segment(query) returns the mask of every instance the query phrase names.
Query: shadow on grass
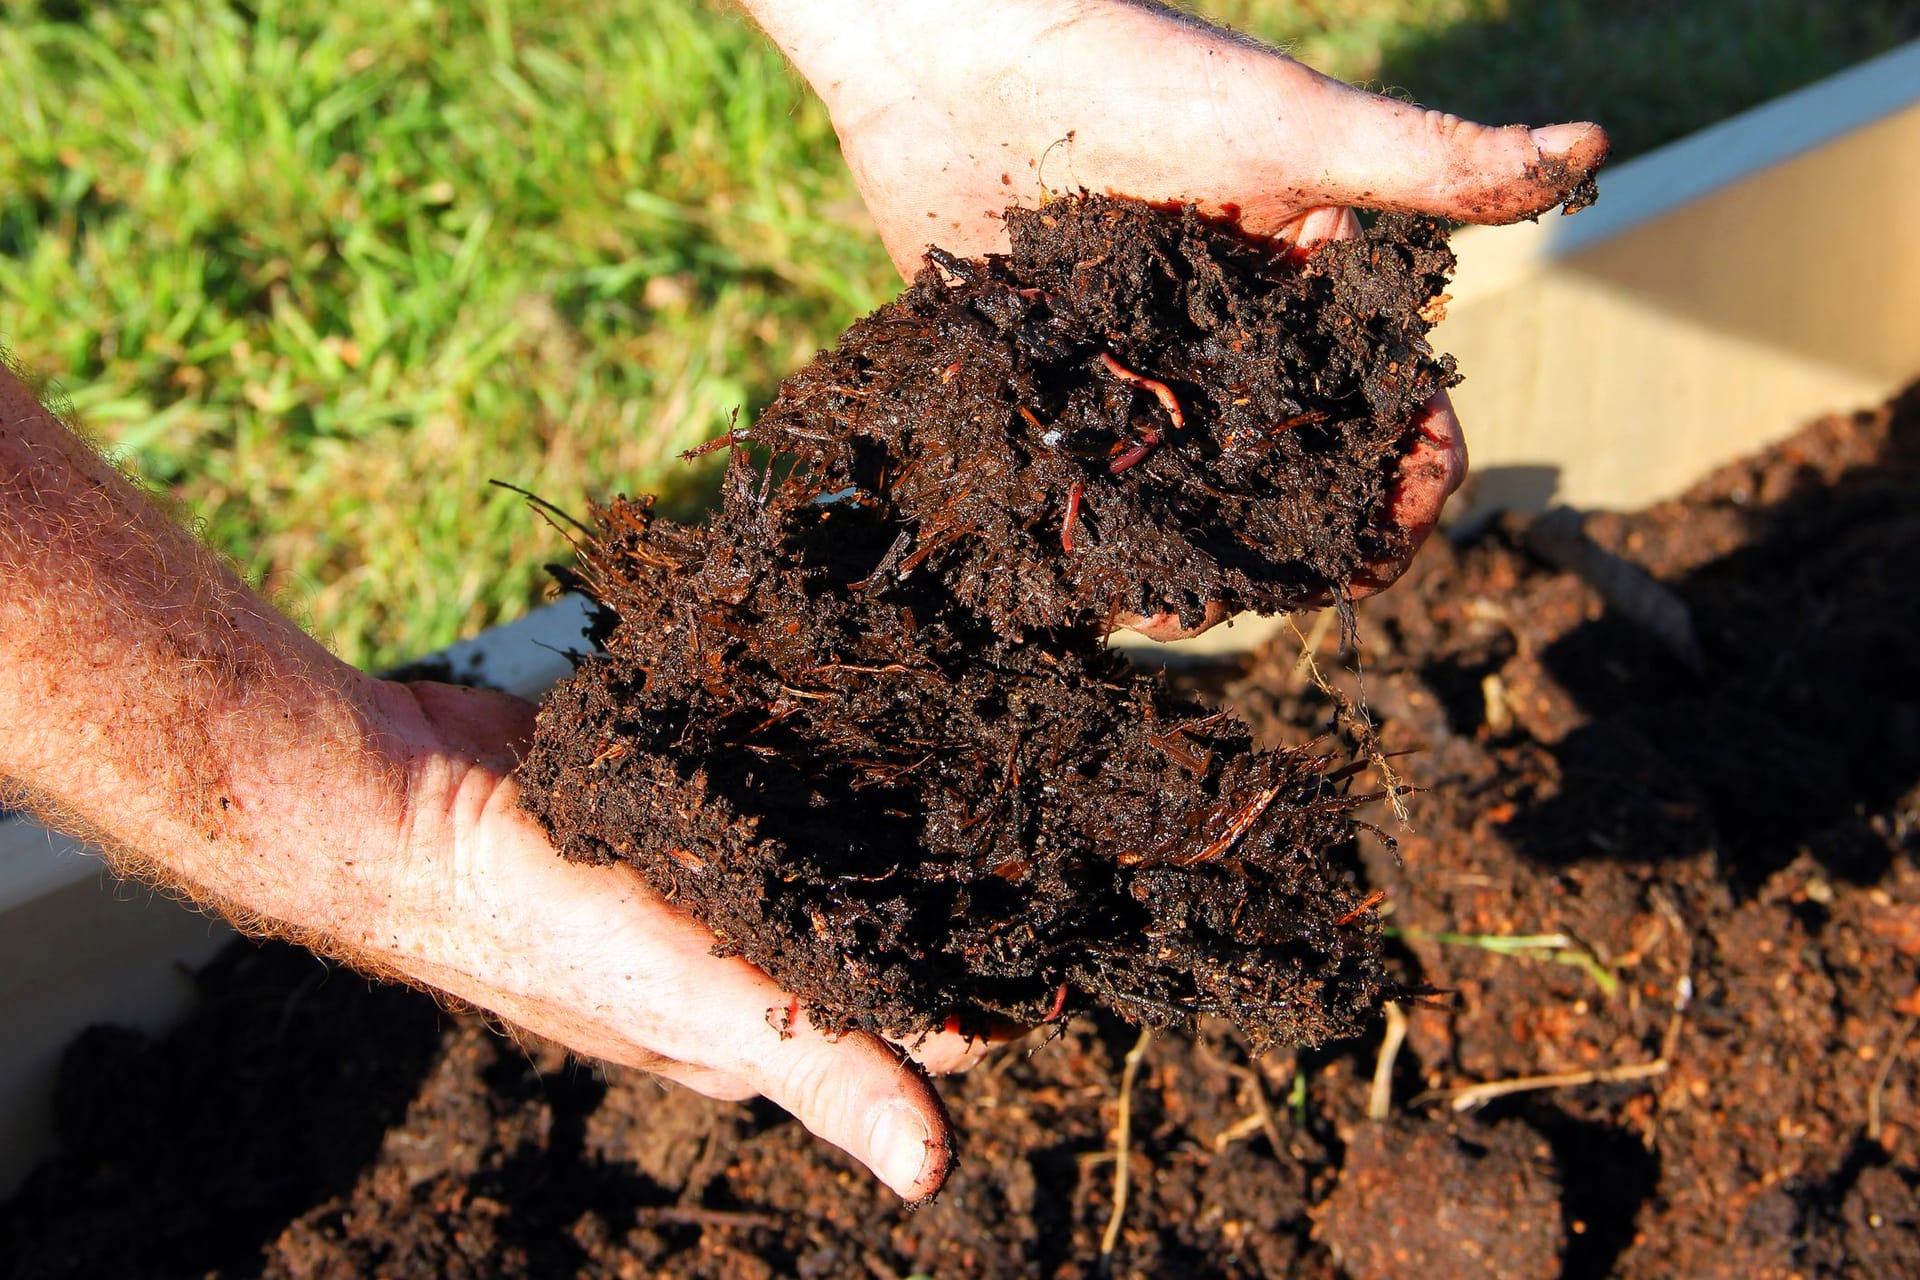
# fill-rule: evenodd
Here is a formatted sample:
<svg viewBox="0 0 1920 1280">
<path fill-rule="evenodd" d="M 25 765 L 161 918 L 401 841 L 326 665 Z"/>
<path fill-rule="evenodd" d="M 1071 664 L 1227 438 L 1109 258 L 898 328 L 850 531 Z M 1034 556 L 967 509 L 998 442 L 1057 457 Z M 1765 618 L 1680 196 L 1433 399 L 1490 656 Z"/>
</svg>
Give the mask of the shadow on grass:
<svg viewBox="0 0 1920 1280">
<path fill-rule="evenodd" d="M 1471 18 L 1435 30 L 1402 24 L 1383 43 L 1378 80 L 1397 94 L 1487 123 L 1598 120 L 1610 130 L 1617 158 L 1638 154 L 1920 36 L 1920 9 L 1905 0 L 1869 0 L 1840 6 L 1812 0 L 1715 0 L 1685 5 L 1607 0 L 1513 0 L 1499 7 L 1505 15 Z"/>
</svg>

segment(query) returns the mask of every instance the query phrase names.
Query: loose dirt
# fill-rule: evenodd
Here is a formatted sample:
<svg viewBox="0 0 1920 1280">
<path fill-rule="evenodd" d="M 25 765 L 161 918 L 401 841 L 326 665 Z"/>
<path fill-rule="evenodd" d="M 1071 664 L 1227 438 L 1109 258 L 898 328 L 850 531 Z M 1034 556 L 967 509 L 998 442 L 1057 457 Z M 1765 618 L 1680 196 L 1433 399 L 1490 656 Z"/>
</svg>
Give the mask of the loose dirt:
<svg viewBox="0 0 1920 1280">
<path fill-rule="evenodd" d="M 1649 511 L 1585 520 L 1582 543 L 1640 567 L 1690 621 L 1692 657 L 1653 605 L 1608 605 L 1593 579 L 1626 600 L 1617 572 L 1557 568 L 1569 535 L 1510 521 L 1460 547 L 1432 544 L 1398 588 L 1359 607 L 1366 688 L 1387 744 L 1419 785 L 1400 861 L 1363 841 L 1363 889 L 1387 891 L 1388 954 L 1398 980 L 1447 993 L 1407 1004 L 1407 1039 L 1385 1068 L 1388 1119 L 1369 1120 L 1382 1031 L 1258 1059 L 1224 1020 L 1151 1040 L 1132 1089 L 1131 1197 L 1109 1261 L 1111 1275 L 1275 1276 L 1878 1277 L 1920 1274 L 1920 1044 L 1906 1043 L 1920 999 L 1920 390 L 1880 413 L 1831 419 Z M 289 949 L 238 947 L 205 974 L 202 1012 L 170 1038 L 92 1032 L 70 1052 L 57 1114 L 65 1147 L 0 1212 L 0 1252 L 13 1274 L 828 1276 L 1094 1276 L 1112 1206 L 1119 1065 L 1139 1029 L 1098 1008 L 942 1084 L 959 1134 L 961 1162 L 941 1199 L 914 1213 L 771 1107 L 715 1103 L 627 1072 L 600 1076 L 506 1045 L 474 1018 L 440 1016 L 423 997 L 368 985 Z M 1301 744 L 1324 730 L 1330 709 L 1284 643 L 1214 685 L 1266 742 Z M 1564 1082 L 1453 1109 L 1466 1087 L 1539 1079 Z M 1342 688 L 1356 688 L 1327 642 L 1319 663 Z"/>
<path fill-rule="evenodd" d="M 1240 719 L 1129 668 L 1103 645 L 1117 617 L 1171 612 L 1197 624 L 1212 604 L 1279 609 L 1310 595 L 1339 597 L 1367 565 L 1406 549 L 1380 516 L 1423 403 L 1454 378 L 1424 339 L 1451 258 L 1441 223 L 1384 217 L 1362 239 L 1286 254 L 1184 211 L 1084 196 L 1008 213 L 1012 254 L 971 263 L 935 252 L 911 289 L 791 378 L 736 448 L 719 510 L 700 528 L 680 527 L 625 499 L 595 510 L 570 579 L 600 604 L 603 648 L 548 698 L 522 779 L 526 805 L 569 858 L 625 862 L 789 990 L 815 1025 L 909 1034 L 998 1016 L 1030 1023 L 1096 1002 L 1152 1026 L 1223 1014 L 1262 1049 L 1351 1033 L 1387 991 L 1376 922 L 1350 877 L 1355 793 L 1326 756 L 1299 745 L 1260 751 Z"/>
</svg>

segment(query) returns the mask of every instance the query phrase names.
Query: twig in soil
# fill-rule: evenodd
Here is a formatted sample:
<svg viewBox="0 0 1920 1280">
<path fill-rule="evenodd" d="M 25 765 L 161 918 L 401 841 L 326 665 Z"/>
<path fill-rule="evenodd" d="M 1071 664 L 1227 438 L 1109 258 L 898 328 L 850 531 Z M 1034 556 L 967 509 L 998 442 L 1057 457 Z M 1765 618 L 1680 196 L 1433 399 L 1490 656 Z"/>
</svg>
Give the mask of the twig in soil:
<svg viewBox="0 0 1920 1280">
<path fill-rule="evenodd" d="M 1368 894 L 1367 898 L 1359 905 L 1334 920 L 1332 925 L 1337 928 L 1347 926 L 1382 904 L 1388 896 L 1386 890 L 1374 890 Z"/>
<path fill-rule="evenodd" d="M 1618 979 L 1592 952 L 1565 933 L 1538 935 L 1478 935 L 1396 928 L 1388 928 L 1385 935 L 1410 941 L 1423 940 L 1448 945 L 1468 946 L 1502 955 L 1530 955 L 1579 969 L 1590 977 L 1609 999 L 1618 992 Z"/>
<path fill-rule="evenodd" d="M 1225 831 L 1197 852 L 1173 860 L 1177 866 L 1188 867 L 1214 861 L 1225 856 L 1254 825 L 1279 794 L 1281 786 L 1277 784 L 1262 790 L 1233 816 Z"/>
<path fill-rule="evenodd" d="M 1381 1121 L 1390 1115 L 1392 1103 L 1392 1075 L 1397 1055 L 1404 1042 L 1409 1021 L 1397 1002 L 1388 1001 L 1382 1006 L 1386 1019 L 1386 1028 L 1377 1058 L 1368 1098 L 1367 1115 L 1370 1120 Z"/>
<path fill-rule="evenodd" d="M 682 452 L 679 456 L 683 461 L 692 461 L 725 447 L 732 447 L 742 443 L 734 428 L 730 427 L 726 432 L 719 436 L 706 441 Z"/>
<path fill-rule="evenodd" d="M 489 484 L 512 492 L 522 497 L 548 520 L 550 524 L 554 523 L 552 517 L 557 517 L 591 538 L 595 535 L 595 530 L 552 502 L 520 486 L 497 479 L 490 479 Z"/>
<path fill-rule="evenodd" d="M 1676 1058 L 1676 1051 L 1686 1012 L 1693 996 L 1693 985 L 1690 973 L 1682 973 L 1676 984 L 1675 994 L 1669 1019 L 1663 1038 L 1660 1060 L 1670 1062 Z"/>
<path fill-rule="evenodd" d="M 1869 1140 L 1879 1143 L 1882 1133 L 1882 1099 L 1892 1072 L 1916 1029 L 1920 1027 L 1920 1014 L 1909 1014 L 1896 1030 L 1867 1096 L 1867 1118 L 1866 1135 Z"/>
<path fill-rule="evenodd" d="M 1669 1019 L 1663 1037 L 1659 1060 L 1671 1063 L 1677 1060 L 1677 1052 L 1686 1014 L 1693 996 L 1692 970 L 1694 958 L 1693 937 L 1671 896 L 1657 884 L 1650 891 L 1650 899 L 1681 945 L 1680 974 L 1676 981 Z M 1648 1151 L 1654 1150 L 1658 1141 L 1658 1129 L 1665 1091 L 1655 1095 L 1654 1104 L 1647 1121 L 1643 1142 Z"/>
<path fill-rule="evenodd" d="M 1353 726 L 1359 751 L 1381 778 L 1383 791 L 1396 820 L 1403 829 L 1412 831 L 1411 817 L 1402 797 L 1409 789 L 1402 784 L 1387 755 L 1379 747 L 1373 725 L 1363 705 L 1356 705 L 1335 689 L 1320 670 L 1313 656 L 1314 649 L 1323 633 L 1318 622 L 1312 640 L 1302 633 L 1294 620 L 1289 616 L 1287 624 L 1301 644 L 1302 651 L 1298 669 L 1304 671 L 1318 689 Z"/>
<path fill-rule="evenodd" d="M 1152 1027 L 1143 1027 L 1137 1041 L 1124 1058 L 1118 1094 L 1114 1149 L 1115 1170 L 1111 1212 L 1101 1240 L 1098 1270 L 1103 1275 L 1108 1272 L 1124 1218 L 1129 1189 L 1129 1158 L 1131 1127 L 1131 1095 L 1139 1065 L 1152 1039 Z"/>
<path fill-rule="evenodd" d="M 1197 1039 L 1193 1041 L 1195 1056 L 1208 1064 L 1243 1081 L 1254 1109 L 1253 1113 L 1230 1126 L 1214 1139 L 1213 1145 L 1215 1152 L 1222 1152 L 1234 1142 L 1255 1132 L 1263 1132 L 1276 1158 L 1283 1158 L 1285 1150 L 1275 1114 L 1266 1093 L 1265 1085 L 1259 1071 L 1252 1066 L 1231 1062 L 1217 1054 L 1203 1040 Z"/>
<path fill-rule="evenodd" d="M 1413 1099 L 1410 1106 L 1446 1100 L 1455 1112 L 1474 1110 L 1498 1098 L 1521 1092 L 1604 1083 L 1620 1083 L 1652 1078 L 1665 1073 L 1671 1065 L 1666 1059 L 1656 1059 L 1651 1062 L 1621 1065 L 1599 1069 L 1514 1078 L 1451 1089 L 1429 1091 Z"/>
<path fill-rule="evenodd" d="M 1651 901 L 1681 944 L 1680 976 L 1676 983 L 1671 1015 L 1663 1040 L 1660 1058 L 1670 1061 L 1674 1059 L 1683 1021 L 1693 995 L 1692 971 L 1694 958 L 1694 946 L 1692 934 L 1673 899 L 1662 887 L 1655 885 L 1650 892 Z"/>
<path fill-rule="evenodd" d="M 1262 1117 L 1257 1114 L 1248 1114 L 1224 1129 L 1213 1139 L 1212 1146 L 1216 1154 L 1222 1153 L 1235 1142 L 1236 1142 L 1263 1130 Z"/>
<path fill-rule="evenodd" d="M 1314 655 L 1337 620 L 1337 610 L 1330 607 L 1320 610 L 1302 642 L 1302 651 L 1295 667 L 1296 677 L 1305 677 L 1314 664 Z"/>
</svg>

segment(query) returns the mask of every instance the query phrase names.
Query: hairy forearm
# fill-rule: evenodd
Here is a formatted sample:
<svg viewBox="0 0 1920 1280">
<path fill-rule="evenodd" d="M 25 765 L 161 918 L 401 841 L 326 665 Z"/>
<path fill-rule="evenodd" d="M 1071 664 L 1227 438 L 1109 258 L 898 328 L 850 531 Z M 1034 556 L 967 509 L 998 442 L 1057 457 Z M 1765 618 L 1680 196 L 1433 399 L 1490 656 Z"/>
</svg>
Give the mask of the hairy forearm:
<svg viewBox="0 0 1920 1280">
<path fill-rule="evenodd" d="M 0 778 L 42 816 L 98 842 L 132 871 L 174 884 L 251 922 L 327 921 L 348 909 L 361 832 L 393 828 L 403 810 L 407 775 L 388 720 L 391 700 L 377 683 L 337 661 L 266 604 L 232 570 L 161 513 L 143 493 L 61 425 L 14 375 L 0 368 Z M 318 884 L 287 855 L 298 849 L 301 861 L 334 853 L 342 875 Z"/>
</svg>

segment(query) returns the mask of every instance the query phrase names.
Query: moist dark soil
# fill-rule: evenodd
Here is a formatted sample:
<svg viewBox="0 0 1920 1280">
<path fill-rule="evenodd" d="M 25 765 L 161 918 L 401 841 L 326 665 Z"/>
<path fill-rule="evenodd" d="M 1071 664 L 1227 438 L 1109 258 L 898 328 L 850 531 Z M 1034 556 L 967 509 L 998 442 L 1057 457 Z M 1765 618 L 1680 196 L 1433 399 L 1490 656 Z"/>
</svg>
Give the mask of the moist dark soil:
<svg viewBox="0 0 1920 1280">
<path fill-rule="evenodd" d="M 1031 1023 L 1095 1002 L 1154 1027 L 1223 1014 L 1259 1049 L 1352 1033 L 1387 991 L 1377 924 L 1350 876 L 1356 796 L 1326 756 L 1300 746 L 1261 751 L 1240 719 L 1129 668 L 1103 645 L 1117 615 L 1174 613 L 1198 623 L 1210 603 L 1275 610 L 1311 594 L 1341 597 L 1367 564 L 1405 549 L 1379 517 L 1421 405 L 1452 378 L 1423 337 L 1452 256 L 1435 221 L 1385 217 L 1363 238 L 1289 256 L 1181 209 L 1084 196 L 1008 213 L 1012 254 L 969 263 L 936 252 L 911 289 L 793 377 L 735 449 L 718 511 L 696 528 L 656 518 L 644 500 L 596 508 L 570 579 L 600 605 L 600 651 L 548 697 L 521 780 L 526 804 L 569 858 L 630 862 L 737 954 L 768 970 L 816 1025 L 907 1034 L 1001 1017 Z"/>
<path fill-rule="evenodd" d="M 751 468 L 734 464 L 721 519 L 696 530 L 652 519 L 645 506 L 618 502 L 598 513 L 598 536 L 583 552 L 581 578 L 609 613 L 602 656 L 589 657 L 543 704 L 535 748 L 520 772 L 526 803 L 570 858 L 633 863 L 667 897 L 794 993 L 815 1025 L 911 1033 L 992 1014 L 1032 1023 L 1094 999 L 1158 1026 L 1221 1012 L 1261 1044 L 1318 1041 L 1360 1026 L 1385 986 L 1379 933 L 1350 877 L 1324 852 L 1351 842 L 1354 803 L 1309 750 L 1258 751 L 1244 723 L 1131 668 L 1087 630 L 1056 646 L 1008 644 L 928 577 L 880 593 L 855 589 L 897 530 L 873 504 L 764 503 Z"/>
<path fill-rule="evenodd" d="M 938 575 L 954 598 L 985 613 L 1000 633 L 1170 612 L 1197 626 L 1210 604 L 1271 614 L 1331 596 L 1376 563 L 1401 557 L 1406 535 L 1381 516 L 1398 465 L 1417 435 L 1416 413 L 1433 394 L 1458 381 L 1451 358 L 1435 355 L 1426 339 L 1454 262 L 1441 221 L 1385 214 L 1360 239 L 1324 245 L 1309 255 L 1281 251 L 1187 210 L 1160 210 L 1135 201 L 1088 197 L 1005 211 L 1013 252 L 972 263 L 937 254 L 902 297 L 850 328 L 837 346 L 791 377 L 745 437 L 801 461 L 813 493 L 855 492 L 885 502 L 903 523 L 903 542 L 877 576 Z"/>
<path fill-rule="evenodd" d="M 1588 516 L 1578 538 L 1609 556 L 1575 572 L 1539 555 L 1535 522 L 1510 521 L 1459 547 L 1435 542 L 1396 589 L 1359 606 L 1368 700 L 1416 793 L 1400 861 L 1364 842 L 1364 887 L 1384 891 L 1395 976 L 1446 994 L 1406 1003 L 1407 1039 L 1381 1072 L 1383 1031 L 1258 1058 L 1223 1019 L 1151 1039 L 1131 1091 L 1130 1196 L 1108 1269 L 1117 1276 L 1893 1277 L 1920 1274 L 1920 1011 L 1920 501 L 1920 390 L 1878 414 L 1833 418 L 1647 512 Z M 586 1072 L 289 949 L 239 944 L 201 977 L 208 998 L 193 1021 L 160 1042 L 126 1031 L 89 1033 L 69 1053 L 57 1111 L 63 1147 L 0 1212 L 0 1257 L 15 1276 L 140 1275 L 1094 1276 L 1112 1210 L 1120 1065 L 1140 1031 L 1100 1008 L 1034 1035 L 941 1087 L 959 1133 L 960 1163 L 941 1198 L 913 1212 L 771 1107 L 716 1103 L 636 1074 Z M 1318 737 L 1331 714 L 1287 642 L 1213 683 L 1270 744 Z M 1633 565 L 1691 621 L 1692 656 L 1654 609 L 1618 587 L 1617 562 Z M 1456 1111 L 1462 1087 L 1546 1080 Z M 1318 658 L 1337 687 L 1358 686 L 1327 640 Z M 1367 1119 L 1375 1074 L 1384 1075 L 1387 1119 Z M 1485 938 L 1548 938 L 1518 952 Z"/>
</svg>

